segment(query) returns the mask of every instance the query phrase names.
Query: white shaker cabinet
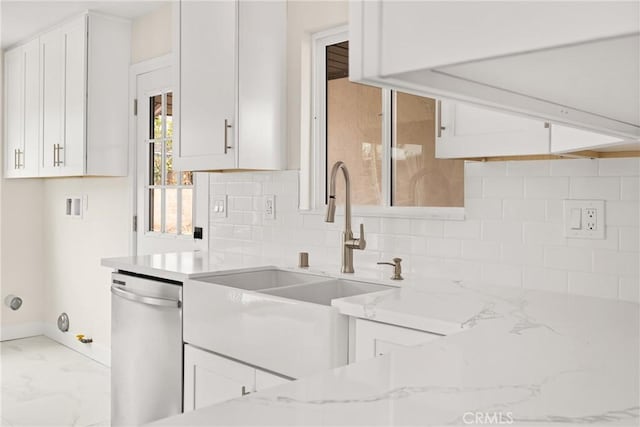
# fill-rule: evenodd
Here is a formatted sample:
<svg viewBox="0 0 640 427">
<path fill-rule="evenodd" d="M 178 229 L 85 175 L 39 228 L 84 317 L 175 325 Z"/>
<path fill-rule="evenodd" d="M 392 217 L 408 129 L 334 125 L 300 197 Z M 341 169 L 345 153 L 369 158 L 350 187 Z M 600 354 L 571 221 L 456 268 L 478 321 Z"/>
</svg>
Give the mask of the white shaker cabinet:
<svg viewBox="0 0 640 427">
<path fill-rule="evenodd" d="M 176 168 L 184 170 L 227 170 L 240 169 L 273 170 L 285 168 L 286 156 L 285 104 L 286 92 L 286 1 L 254 2 L 242 2 L 234 0 L 222 0 L 214 2 L 182 1 L 174 5 L 175 41 L 174 46 L 177 53 L 176 116 L 177 154 L 175 160 Z"/>
<path fill-rule="evenodd" d="M 128 167 L 127 157 L 128 135 L 128 73 L 130 57 L 130 21 L 89 12 L 65 22 L 6 54 L 5 87 L 8 91 L 5 100 L 6 146 L 5 177 L 98 176 L 126 176 Z M 11 162 L 15 152 L 15 165 Z"/>
<path fill-rule="evenodd" d="M 356 362 L 384 355 L 397 348 L 417 346 L 438 339 L 440 335 L 422 331 L 361 319 L 355 319 L 355 359 Z"/>
<path fill-rule="evenodd" d="M 537 155 L 561 155 L 567 153 L 586 150 L 595 150 L 621 143 L 621 138 L 547 122 L 534 118 L 475 105 L 446 100 L 440 100 L 438 106 L 436 132 L 436 158 L 472 158 Z"/>
<path fill-rule="evenodd" d="M 192 411 L 207 406 L 218 403 L 288 382 L 286 379 L 193 346 L 185 343 L 184 350 L 184 412 Z"/>
<path fill-rule="evenodd" d="M 438 111 L 436 131 L 436 158 L 466 158 L 496 156 L 526 155 L 547 154 L 549 150 L 549 124 L 539 120 L 480 107 L 474 105 L 442 100 L 438 102 Z"/>
<path fill-rule="evenodd" d="M 619 151 L 629 150 L 629 141 L 640 141 L 640 25 L 637 18 L 640 11 L 639 2 L 585 2 L 559 1 L 483 2 L 471 1 L 445 2 L 386 0 L 350 0 L 350 79 L 357 82 L 392 88 L 433 97 L 450 99 L 531 116 L 540 120 L 617 137 L 617 141 L 604 143 L 608 145 L 616 144 Z M 601 145 L 588 140 L 571 149 L 582 150 Z M 508 155 L 512 147 L 508 146 L 498 155 Z"/>
<path fill-rule="evenodd" d="M 4 63 L 5 141 L 5 174 L 6 178 L 37 176 L 38 172 L 39 122 L 40 115 L 39 50 L 39 43 L 37 39 L 6 52 L 4 56 Z"/>
<path fill-rule="evenodd" d="M 80 176 L 87 175 L 110 176 L 123 176 L 127 174 L 128 108 L 128 74 L 130 43 L 130 22 L 98 14 L 88 13 L 40 36 L 42 81 L 42 114 L 40 176 Z"/>
</svg>

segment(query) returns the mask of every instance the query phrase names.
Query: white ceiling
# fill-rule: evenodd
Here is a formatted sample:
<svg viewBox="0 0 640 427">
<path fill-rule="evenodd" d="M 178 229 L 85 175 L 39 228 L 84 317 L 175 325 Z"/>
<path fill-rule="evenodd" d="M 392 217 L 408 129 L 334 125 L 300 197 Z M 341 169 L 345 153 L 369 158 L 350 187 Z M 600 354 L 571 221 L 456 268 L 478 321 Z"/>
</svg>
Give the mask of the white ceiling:
<svg viewBox="0 0 640 427">
<path fill-rule="evenodd" d="M 71 16 L 78 14 L 85 10 L 92 10 L 111 15 L 132 19 L 147 14 L 163 4 L 167 1 L 145 0 L 128 1 L 124 0 L 104 0 L 88 1 L 84 0 L 70 1 L 59 1 L 55 0 L 43 1 L 19 0 L 8 1 L 0 0 L 0 13 L 1 17 L 0 32 L 0 44 L 3 49 L 40 32 Z"/>
</svg>

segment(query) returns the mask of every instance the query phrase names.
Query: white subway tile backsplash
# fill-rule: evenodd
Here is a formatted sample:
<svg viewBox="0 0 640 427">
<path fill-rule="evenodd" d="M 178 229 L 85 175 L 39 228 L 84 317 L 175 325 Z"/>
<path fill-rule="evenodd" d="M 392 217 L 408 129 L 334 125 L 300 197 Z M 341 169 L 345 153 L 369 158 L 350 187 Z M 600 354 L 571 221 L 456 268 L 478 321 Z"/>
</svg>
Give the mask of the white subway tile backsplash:
<svg viewBox="0 0 640 427">
<path fill-rule="evenodd" d="M 504 264 L 487 263 L 483 263 L 481 277 L 482 282 L 494 285 L 517 287 L 522 287 L 522 267 Z"/>
<path fill-rule="evenodd" d="M 617 227 L 606 227 L 604 239 L 589 239 L 571 238 L 567 238 L 567 246 L 574 248 L 608 249 L 609 250 L 618 250 L 619 246 L 619 233 Z"/>
<path fill-rule="evenodd" d="M 559 223 L 541 222 L 525 222 L 523 225 L 524 244 L 562 245 L 566 244 L 566 239 L 564 236 L 564 229 L 563 225 Z"/>
<path fill-rule="evenodd" d="M 570 198 L 575 199 L 594 199 L 617 200 L 620 196 L 620 178 L 616 177 L 576 177 L 571 179 L 570 184 Z"/>
<path fill-rule="evenodd" d="M 411 219 L 411 234 L 416 235 L 422 235 L 428 237 L 442 237 L 444 234 L 444 221 L 436 220 L 431 220 Z"/>
<path fill-rule="evenodd" d="M 462 254 L 465 259 L 478 260 L 496 260 L 500 258 L 501 249 L 500 244 L 496 242 L 489 242 L 473 240 L 466 240 L 462 242 Z"/>
<path fill-rule="evenodd" d="M 545 219 L 545 200 L 514 199 L 502 200 L 503 208 L 503 217 L 505 220 L 534 221 L 541 221 Z"/>
<path fill-rule="evenodd" d="M 605 221 L 608 226 L 631 227 L 639 227 L 640 203 L 633 201 L 618 201 L 613 200 L 605 202 Z"/>
<path fill-rule="evenodd" d="M 593 255 L 593 271 L 597 273 L 603 273 L 628 277 L 632 277 L 637 279 L 640 275 L 639 273 L 640 257 L 639 253 L 627 252 L 623 252 L 599 250 L 594 250 Z"/>
<path fill-rule="evenodd" d="M 621 187 L 620 200 L 629 200 L 636 201 L 640 200 L 640 177 L 621 177 Z"/>
<path fill-rule="evenodd" d="M 426 252 L 428 256 L 434 257 L 457 258 L 461 256 L 462 252 L 462 241 L 450 239 L 430 238 L 426 242 Z"/>
<path fill-rule="evenodd" d="M 523 198 L 523 177 L 483 177 L 483 198 Z"/>
<path fill-rule="evenodd" d="M 464 221 L 446 221 L 444 224 L 444 238 L 463 239 L 479 239 L 481 234 L 481 222 L 476 220 L 468 220 Z"/>
<path fill-rule="evenodd" d="M 539 160 L 534 160 L 532 161 L 511 161 L 507 162 L 507 175 L 510 176 L 550 176 L 550 165 L 551 161 Z"/>
<path fill-rule="evenodd" d="M 619 286 L 618 295 L 619 299 L 636 303 L 640 303 L 640 278 L 620 277 L 619 282 Z"/>
<path fill-rule="evenodd" d="M 478 198 L 482 197 L 482 179 L 479 177 L 469 177 L 465 177 L 464 192 L 465 198 Z"/>
<path fill-rule="evenodd" d="M 547 200 L 545 203 L 546 208 L 545 211 L 545 217 L 546 221 L 551 222 L 560 223 L 564 223 L 564 204 L 563 200 Z"/>
<path fill-rule="evenodd" d="M 632 227 L 620 227 L 619 230 L 619 250 L 625 252 L 640 252 L 640 229 Z"/>
<path fill-rule="evenodd" d="M 404 234 L 408 235 L 411 234 L 411 220 L 402 218 L 382 218 L 381 225 L 381 233 L 386 234 Z"/>
<path fill-rule="evenodd" d="M 502 244 L 501 259 L 504 263 L 508 263 L 516 265 L 529 265 L 542 267 L 544 263 L 544 245 L 524 244 L 505 243 Z"/>
<path fill-rule="evenodd" d="M 475 177 L 482 176 L 480 177 L 493 176 L 506 176 L 506 162 L 488 162 L 466 161 L 465 164 L 465 177 Z"/>
<path fill-rule="evenodd" d="M 565 271 L 539 267 L 525 266 L 523 269 L 523 287 L 527 289 L 544 290 L 548 291 L 566 293 L 568 290 L 568 273 Z"/>
<path fill-rule="evenodd" d="M 523 240 L 523 227 L 521 222 L 497 221 L 482 221 L 482 240 L 489 241 L 493 241 L 507 243 L 521 243 Z"/>
<path fill-rule="evenodd" d="M 598 163 L 599 167 L 599 176 L 613 176 L 617 177 L 622 176 L 640 176 L 640 158 L 610 158 L 608 159 L 600 159 Z"/>
<path fill-rule="evenodd" d="M 570 177 L 575 176 L 594 176 L 598 175 L 598 160 L 592 159 L 566 159 L 562 160 L 557 160 L 551 161 L 551 176 L 566 176 Z"/>
<path fill-rule="evenodd" d="M 569 191 L 569 178 L 565 177 L 526 177 L 524 181 L 525 191 L 525 197 L 528 199 L 563 199 L 568 197 Z"/>
<path fill-rule="evenodd" d="M 502 200 L 498 199 L 489 199 L 467 198 L 465 201 L 465 215 L 467 219 L 498 219 L 502 218 Z"/>
<path fill-rule="evenodd" d="M 587 272 L 592 271 L 592 253 L 591 249 L 579 248 L 573 248 L 561 246 L 550 246 L 545 248 L 545 266 L 554 269 Z"/>
<path fill-rule="evenodd" d="M 356 235 L 360 222 L 365 224 L 367 249 L 353 253 L 356 268 L 377 270 L 375 262 L 398 256 L 402 258 L 406 276 L 478 281 L 500 285 L 583 294 L 638 302 L 640 290 L 638 266 L 640 262 L 639 193 L 640 159 L 569 159 L 517 162 L 467 162 L 465 168 L 465 221 L 450 221 L 415 218 L 387 218 L 354 214 L 352 226 Z M 211 195 L 228 195 L 228 217 L 210 216 L 210 251 L 222 260 L 237 262 L 252 260 L 292 266 L 297 264 L 297 252 L 308 251 L 312 266 L 334 266 L 339 271 L 341 234 L 345 220 L 339 205 L 335 223 L 324 223 L 324 212 L 298 212 L 298 171 L 209 174 Z M 601 240 L 564 238 L 563 200 L 568 198 L 605 199 L 606 238 Z M 276 195 L 276 219 L 263 219 L 263 197 L 266 193 Z M 380 267 L 383 275 L 387 269 Z"/>
<path fill-rule="evenodd" d="M 611 298 L 616 298 L 618 295 L 618 289 L 619 281 L 617 276 L 592 273 L 576 272 L 569 272 L 569 292 L 575 294 L 598 297 Z"/>
</svg>

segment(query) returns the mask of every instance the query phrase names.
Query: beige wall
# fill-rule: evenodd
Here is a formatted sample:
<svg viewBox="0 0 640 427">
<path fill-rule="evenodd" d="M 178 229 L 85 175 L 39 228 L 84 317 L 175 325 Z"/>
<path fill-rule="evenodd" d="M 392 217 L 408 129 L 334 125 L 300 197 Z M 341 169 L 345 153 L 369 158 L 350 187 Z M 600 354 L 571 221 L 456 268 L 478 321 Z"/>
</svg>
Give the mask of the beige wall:
<svg viewBox="0 0 640 427">
<path fill-rule="evenodd" d="M 300 169 L 300 151 L 301 141 L 308 141 L 310 136 L 311 96 L 311 42 L 310 38 L 313 33 L 332 28 L 341 25 L 346 25 L 348 21 L 348 1 L 294 1 L 288 1 L 287 56 L 287 81 L 288 125 L 288 169 Z"/>
<path fill-rule="evenodd" d="M 0 182 L 0 297 L 2 301 L 0 308 L 0 316 L 1 324 L 0 339 L 10 339 L 18 336 L 41 333 L 41 323 L 43 304 L 43 262 L 42 239 L 43 232 L 42 217 L 43 208 L 42 199 L 42 181 L 37 179 L 31 180 L 8 180 L 1 177 Z M 17 311 L 11 310 L 4 305 L 4 299 L 9 293 L 23 298 L 23 306 Z M 0 134 L 4 140 L 2 122 L 4 115 L 2 103 L 0 103 Z M 0 55 L 0 81 L 2 81 L 3 63 Z M 0 151 L 0 158 L 2 160 L 5 148 Z"/>
<path fill-rule="evenodd" d="M 172 4 L 168 1 L 167 4 L 160 7 L 148 15 L 139 18 L 133 22 L 132 29 L 131 63 L 134 64 L 146 60 L 169 54 L 172 50 Z"/>
</svg>

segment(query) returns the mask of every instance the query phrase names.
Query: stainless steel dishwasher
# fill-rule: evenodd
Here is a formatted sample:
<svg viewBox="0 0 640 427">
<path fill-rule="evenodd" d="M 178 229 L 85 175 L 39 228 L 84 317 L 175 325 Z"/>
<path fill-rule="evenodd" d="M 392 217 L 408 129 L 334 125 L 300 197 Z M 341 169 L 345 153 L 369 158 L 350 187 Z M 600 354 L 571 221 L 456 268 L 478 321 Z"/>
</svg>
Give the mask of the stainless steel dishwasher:
<svg viewBox="0 0 640 427">
<path fill-rule="evenodd" d="M 182 409 L 182 372 L 183 368 L 182 317 L 181 311 L 182 297 L 182 283 L 165 280 L 141 277 L 119 273 L 112 273 L 112 339 L 111 362 L 111 422 L 113 426 L 138 425 L 181 413 Z"/>
</svg>

